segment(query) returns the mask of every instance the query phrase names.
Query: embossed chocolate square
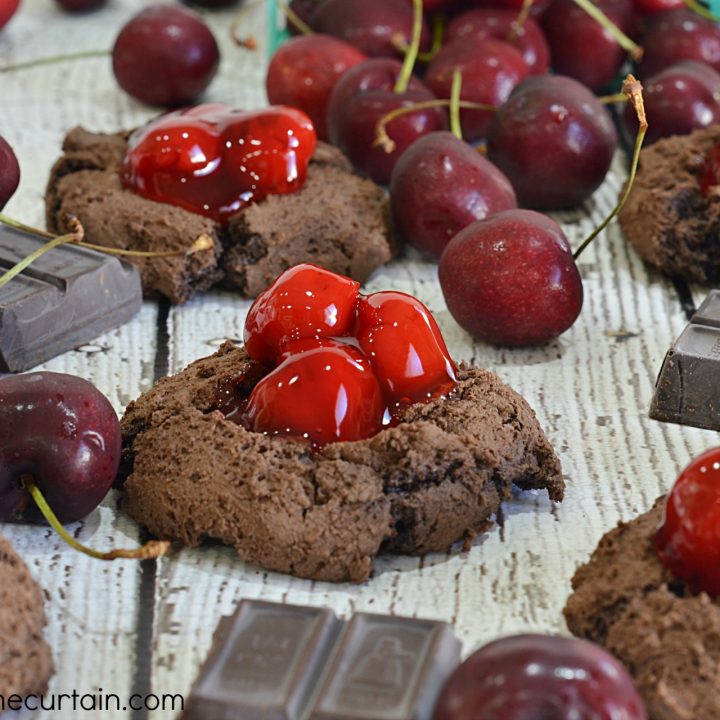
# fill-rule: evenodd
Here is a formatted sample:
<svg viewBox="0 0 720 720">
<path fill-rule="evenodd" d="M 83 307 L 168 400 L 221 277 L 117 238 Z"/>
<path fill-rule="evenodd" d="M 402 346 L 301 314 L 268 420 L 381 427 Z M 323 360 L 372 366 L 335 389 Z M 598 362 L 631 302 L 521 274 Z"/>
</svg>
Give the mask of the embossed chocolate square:
<svg viewBox="0 0 720 720">
<path fill-rule="evenodd" d="M 657 379 L 649 414 L 651 418 L 662 421 L 678 423 L 707 429 L 720 430 L 720 291 L 712 290 L 674 344 L 667 353 Z"/>
<path fill-rule="evenodd" d="M 459 662 L 461 646 L 448 624 L 434 621 L 359 613 L 346 623 L 339 621 L 331 610 L 246 600 L 238 606 L 234 615 L 221 621 L 215 634 L 212 648 L 191 692 L 182 720 L 227 720 L 238 718 L 245 720 L 429 720 L 440 688 Z"/>
</svg>

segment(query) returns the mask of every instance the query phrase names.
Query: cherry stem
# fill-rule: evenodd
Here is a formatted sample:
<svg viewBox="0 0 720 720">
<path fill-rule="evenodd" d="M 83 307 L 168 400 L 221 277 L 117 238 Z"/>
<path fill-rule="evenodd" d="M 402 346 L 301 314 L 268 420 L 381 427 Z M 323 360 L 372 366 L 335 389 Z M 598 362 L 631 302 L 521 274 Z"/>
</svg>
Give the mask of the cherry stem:
<svg viewBox="0 0 720 720">
<path fill-rule="evenodd" d="M 84 242 L 84 230 L 77 218 L 70 218 L 71 232 L 63 235 L 57 236 L 42 230 L 32 227 L 0 213 L 0 224 L 4 224 L 26 232 L 50 239 L 48 243 L 40 247 L 20 261 L 0 276 L 0 289 L 41 256 L 54 248 L 64 244 L 71 244 L 110 255 L 150 258 L 160 258 L 180 256 L 193 254 L 197 252 L 211 250 L 214 245 L 212 238 L 204 233 L 200 234 L 189 248 L 175 251 L 167 251 L 159 252 L 130 250 L 115 248 Z"/>
<path fill-rule="evenodd" d="M 635 178 L 643 142 L 648 126 L 642 94 L 642 84 L 630 73 L 623 82 L 623 92 L 632 104 L 639 122 L 639 127 L 635 142 L 629 174 L 624 190 L 616 206 L 606 218 L 583 242 L 573 255 L 575 261 L 597 235 L 602 232 L 616 214 L 621 210 L 630 194 Z"/>
<path fill-rule="evenodd" d="M 426 52 L 418 52 L 417 59 L 428 64 L 435 57 L 442 47 L 444 37 L 446 18 L 442 15 L 436 15 L 433 20 L 433 38 L 431 48 Z M 393 43 L 400 53 L 407 53 L 411 47 L 406 44 L 401 36 L 398 38 L 393 38 Z"/>
<path fill-rule="evenodd" d="M 48 242 L 24 258 L 3 274 L 0 278 L 0 288 L 10 282 L 13 278 L 19 274 L 33 262 L 48 251 L 65 243 L 81 241 L 84 234 L 84 230 L 78 221 L 74 220 L 73 224 L 75 228 L 71 233 L 65 235 L 54 237 Z M 14 226 L 18 227 L 19 223 L 15 223 Z M 2 221 L 2 216 L 0 213 L 0 221 Z"/>
<path fill-rule="evenodd" d="M 589 0 L 572 0 L 605 29 L 609 32 L 622 48 L 626 50 L 634 61 L 641 61 L 643 54 L 643 48 L 638 45 L 630 38 L 614 23 L 608 18 L 606 14 Z"/>
<path fill-rule="evenodd" d="M 534 0 L 523 0 L 521 8 L 515 20 L 513 21 L 510 32 L 507 37 L 506 42 L 514 44 L 517 39 L 520 32 L 528 19 L 531 9 L 534 3 Z"/>
<path fill-rule="evenodd" d="M 603 96 L 598 97 L 598 100 L 603 104 L 613 104 L 628 101 L 628 96 L 621 92 L 619 93 Z"/>
<path fill-rule="evenodd" d="M 386 126 L 395 119 L 405 114 L 421 110 L 442 107 L 448 107 L 451 101 L 442 99 L 435 99 L 412 104 L 398 108 L 388 113 L 379 120 L 376 127 L 374 145 L 376 147 L 382 147 L 385 152 L 389 154 L 395 150 L 396 146 L 395 142 L 389 136 L 387 132 Z M 458 107 L 464 109 L 472 109 L 493 112 L 497 110 L 496 106 L 486 104 L 460 100 L 457 104 Z"/>
<path fill-rule="evenodd" d="M 450 99 L 450 125 L 451 131 L 459 140 L 463 140 L 460 114 L 460 96 L 462 85 L 462 73 L 457 67 L 453 72 Z"/>
<path fill-rule="evenodd" d="M 275 0 L 277 5 L 285 15 L 288 21 L 290 21 L 302 35 L 310 35 L 314 34 L 313 29 L 305 23 L 289 5 L 281 0 Z"/>
<path fill-rule="evenodd" d="M 122 558 L 127 559 L 147 560 L 156 559 L 166 554 L 171 544 L 169 541 L 162 541 L 152 540 L 139 548 L 133 549 L 116 549 L 105 552 L 94 550 L 83 545 L 70 535 L 60 522 L 43 495 L 31 475 L 22 475 L 21 480 L 22 485 L 30 494 L 41 513 L 58 535 L 70 546 L 84 554 L 97 559 L 109 561 Z"/>
<path fill-rule="evenodd" d="M 711 11 L 696 0 L 684 0 L 685 5 L 692 10 L 701 16 L 705 18 L 714 22 L 720 22 L 720 18 Z"/>
<path fill-rule="evenodd" d="M 394 88 L 394 92 L 398 94 L 402 94 L 406 92 L 411 78 L 414 66 L 418 56 L 422 32 L 422 23 L 423 15 L 422 0 L 413 0 L 413 8 L 414 12 L 411 44 L 405 56 L 402 67 Z"/>
<path fill-rule="evenodd" d="M 84 51 L 46 57 L 0 67 L 0 73 L 4 73 L 13 71 L 26 69 L 66 61 L 109 56 L 111 50 L 91 50 L 89 51 Z"/>
</svg>

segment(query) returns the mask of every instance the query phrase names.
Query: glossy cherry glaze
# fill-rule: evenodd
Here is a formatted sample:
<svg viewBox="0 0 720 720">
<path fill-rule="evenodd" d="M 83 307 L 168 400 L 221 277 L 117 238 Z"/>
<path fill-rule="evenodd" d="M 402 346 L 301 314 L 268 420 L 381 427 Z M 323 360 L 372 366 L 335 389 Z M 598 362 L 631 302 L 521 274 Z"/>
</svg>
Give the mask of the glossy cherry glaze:
<svg viewBox="0 0 720 720">
<path fill-rule="evenodd" d="M 430 258 L 437 260 L 448 243 L 458 231 L 475 221 L 517 206 L 514 190 L 505 175 L 472 146 L 448 132 L 435 132 L 422 137 L 410 146 L 400 158 L 393 171 L 390 184 L 390 194 L 393 219 L 405 241 Z"/>
<path fill-rule="evenodd" d="M 387 58 L 372 58 L 353 67 L 337 81 L 330 98 L 327 117 L 330 141 L 348 156 L 357 170 L 381 184 L 388 184 L 394 166 L 401 154 L 421 135 L 447 128 L 447 113 L 441 108 L 414 110 L 394 119 L 386 125 L 387 134 L 395 142 L 396 148 L 390 153 L 375 145 L 377 124 L 386 114 L 398 108 L 412 106 L 421 102 L 436 99 L 434 94 L 417 78 L 411 77 L 406 93 L 395 93 L 394 88 L 401 70 L 401 62 Z"/>
<path fill-rule="evenodd" d="M 701 166 L 698 176 L 701 191 L 705 197 L 715 194 L 720 186 L 720 143 L 717 143 L 706 155 Z"/>
<path fill-rule="evenodd" d="M 317 446 L 338 441 L 350 441 L 370 437 L 381 429 L 386 407 L 380 385 L 365 355 L 355 347 L 330 339 L 307 339 L 298 341 L 298 347 L 293 349 L 293 342 L 286 346 L 285 358 L 277 368 L 263 378 L 256 386 L 249 397 L 244 418 L 245 427 L 256 432 L 305 438 Z"/>
<path fill-rule="evenodd" d="M 529 75 L 529 69 L 519 49 L 491 37 L 479 38 L 468 36 L 458 39 L 443 47 L 428 66 L 425 81 L 430 89 L 439 97 L 449 99 L 455 70 L 460 70 L 462 77 L 461 99 L 468 101 L 499 107 L 507 100 L 515 86 Z M 466 140 L 477 140 L 485 137 L 487 129 L 494 113 L 490 111 L 462 109 L 460 113 L 463 135 Z"/>
<path fill-rule="evenodd" d="M 25 520 L 42 521 L 42 517 L 28 493 L 21 485 L 22 476 L 28 475 L 32 477 L 60 521 L 66 523 L 80 519 L 93 510 L 104 498 L 116 477 L 119 465 L 121 442 L 120 426 L 115 412 L 107 399 L 89 382 L 74 376 L 48 372 L 38 372 L 0 378 L 0 521 Z"/>
<path fill-rule="evenodd" d="M 397 57 L 403 54 L 402 48 L 410 45 L 412 37 L 413 19 L 413 7 L 405 0 L 365 0 L 348 2 L 347 0 L 322 0 L 314 11 L 310 19 L 310 25 L 316 31 L 337 37 L 354 46 L 369 57 Z M 428 49 L 430 41 L 430 34 L 426 23 L 424 20 L 421 38 L 421 49 Z"/>
<path fill-rule="evenodd" d="M 224 382 L 218 389 L 215 406 L 230 419 L 254 431 L 307 439 L 318 449 L 328 442 L 368 438 L 383 427 L 399 421 L 408 405 L 448 394 L 456 384 L 455 369 L 436 323 L 425 306 L 412 296 L 396 292 L 384 292 L 363 296 L 358 294 L 358 282 L 306 263 L 286 271 L 252 305 L 245 324 L 246 349 L 253 362 L 237 377 Z M 247 389 L 269 368 L 273 368 L 257 384 L 250 394 Z"/>
<path fill-rule="evenodd" d="M 20 168 L 16 157 L 10 145 L 0 135 L 0 209 L 1 211 L 15 192 L 18 186 L 20 178 Z"/>
<path fill-rule="evenodd" d="M 206 89 L 216 74 L 220 57 L 218 45 L 209 28 L 198 14 L 188 8 L 172 5 L 157 5 L 146 8 L 136 15 L 123 27 L 118 35 L 112 50 L 113 71 L 120 87 L 133 97 L 147 104 L 165 107 L 175 107 L 191 103 Z"/>
<path fill-rule="evenodd" d="M 691 60 L 705 63 L 720 73 L 720 25 L 704 18 L 688 8 L 682 8 L 659 14 L 650 19 L 643 35 L 644 54 L 638 69 L 641 79 L 645 79 L 682 60 Z"/>
<path fill-rule="evenodd" d="M 587 641 L 571 638 L 528 634 L 506 637 L 486 645 L 467 658 L 453 673 L 442 690 L 432 720 L 648 720 L 644 704 L 627 671 L 616 659 L 600 647 Z"/>
<path fill-rule="evenodd" d="M 556 73 L 574 78 L 594 91 L 600 91 L 615 80 L 628 55 L 609 32 L 572 0 L 555 0 L 542 18 L 542 27 L 550 47 L 553 68 Z M 618 27 L 627 34 L 632 32 L 634 25 L 633 9 L 631 0 L 595 0 L 594 4 Z"/>
<path fill-rule="evenodd" d="M 675 135 L 685 135 L 698 128 L 702 128 L 720 122 L 720 74 L 706 64 L 694 61 L 681 61 L 667 68 L 643 82 L 643 97 L 649 124 L 645 140 L 646 144 L 654 142 L 660 138 Z M 625 107 L 624 120 L 629 132 L 635 133 L 637 129 L 637 118 L 631 107 Z"/>
<path fill-rule="evenodd" d="M 544 344 L 552 340 L 570 327 L 578 317 L 583 303 L 582 281 L 566 237 L 558 223 L 544 215 L 530 210 L 507 210 L 467 226 L 452 239 L 441 256 L 439 267 L 439 281 L 449 310 L 459 325 L 476 338 L 494 345 L 512 347 Z"/>
<path fill-rule="evenodd" d="M 293 38 L 282 44 L 271 58 L 266 78 L 266 90 L 270 104 L 283 104 L 303 110 L 311 118 L 319 140 L 328 141 L 327 109 L 331 92 L 336 82 L 349 69 L 368 58 L 354 46 L 328 35 L 314 34 Z"/>
<path fill-rule="evenodd" d="M 614 154 L 617 142 L 615 127 L 608 112 L 590 90 L 572 78 L 548 75 L 531 77 L 517 86 L 510 97 L 493 116 L 487 135 L 489 160 L 503 171 L 515 189 L 520 206 L 543 210 L 554 210 L 575 206 L 589 197 L 605 178 Z"/>
<path fill-rule="evenodd" d="M 407 294 L 393 291 L 383 291 L 359 299 L 358 306 L 358 318 L 355 334 L 362 350 L 369 359 L 372 367 L 382 386 L 386 398 L 393 405 L 400 406 L 423 401 L 448 393 L 456 384 L 456 369 L 437 324 L 430 312 L 419 300 Z"/>
<path fill-rule="evenodd" d="M 543 33 L 535 20 L 529 16 L 522 26 L 516 24 L 518 13 L 516 9 L 492 7 L 472 9 L 462 13 L 449 22 L 445 35 L 445 43 L 448 44 L 459 38 L 471 37 L 481 40 L 487 38 L 493 38 L 500 41 L 508 42 L 520 52 L 531 74 L 544 74 L 549 71 L 550 51 Z"/>
<path fill-rule="evenodd" d="M 244 341 L 247 352 L 255 360 L 269 366 L 275 365 L 285 345 L 290 342 L 306 338 L 325 338 L 349 335 L 353 330 L 360 284 L 352 279 L 311 264 L 301 264 L 286 271 L 268 288 L 260 294 L 252 305 L 246 319 L 244 334 Z"/>
<path fill-rule="evenodd" d="M 282 106 L 247 112 L 216 104 L 208 104 L 164 115 L 132 134 L 121 171 L 121 178 L 125 187 L 149 199 L 176 205 L 222 222 L 235 212 L 269 195 L 294 192 L 303 186 L 308 165 L 316 146 L 316 136 L 311 121 L 302 111 Z"/>
<path fill-rule="evenodd" d="M 682 471 L 668 496 L 663 520 L 655 539 L 655 549 L 661 561 L 677 576 L 686 582 L 695 592 L 703 591 L 714 597 L 720 596 L 720 448 L 714 448 L 697 457 Z"/>
</svg>

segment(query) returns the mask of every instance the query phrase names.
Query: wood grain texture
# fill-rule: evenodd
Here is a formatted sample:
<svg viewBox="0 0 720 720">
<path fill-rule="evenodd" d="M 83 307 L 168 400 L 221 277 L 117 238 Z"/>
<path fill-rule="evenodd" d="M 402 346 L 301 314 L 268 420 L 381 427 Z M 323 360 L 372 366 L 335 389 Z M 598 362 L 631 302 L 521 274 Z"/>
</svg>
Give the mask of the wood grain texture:
<svg viewBox="0 0 720 720">
<path fill-rule="evenodd" d="M 265 572 L 239 561 L 231 550 L 215 546 L 176 550 L 150 571 L 132 563 L 104 565 L 63 548 L 45 529 L 4 525 L 1 529 L 16 545 L 47 593 L 48 635 L 58 668 L 50 686 L 52 692 L 96 692 L 99 687 L 123 696 L 140 686 L 158 693 L 187 693 L 207 650 L 216 620 L 246 597 L 330 606 L 343 616 L 359 609 L 419 616 L 453 621 L 466 653 L 491 638 L 520 631 L 565 632 L 561 612 L 575 566 L 587 558 L 601 534 L 618 522 L 648 508 L 656 496 L 668 489 L 680 468 L 695 454 L 717 442 L 716 433 L 657 423 L 646 418 L 654 381 L 665 352 L 686 323 L 672 285 L 639 262 L 614 223 L 580 259 L 586 297 L 581 317 L 571 330 L 545 348 L 509 351 L 475 343 L 450 318 L 437 284 L 437 268 L 411 254 L 376 272 L 365 290 L 394 289 L 417 294 L 434 311 L 454 357 L 492 369 L 529 400 L 560 455 L 568 484 L 567 501 L 555 508 L 541 492 L 518 493 L 505 509 L 505 523 L 476 540 L 469 552 L 455 551 L 423 558 L 385 557 L 378 561 L 375 579 L 358 586 L 318 583 Z M 99 58 L 0 75 L 0 131 L 15 148 L 22 166 L 22 185 L 6 212 L 31 223 L 42 224 L 44 184 L 65 132 L 74 125 L 108 131 L 141 123 L 155 113 L 124 95 L 114 83 L 107 58 Z M 146 303 L 140 315 L 125 327 L 48 363 L 44 368 L 81 375 L 101 387 L 118 411 L 152 384 L 156 368 L 157 305 Z M 0 36 L 0 65 L 65 51 L 109 47 L 121 23 L 147 3 L 140 0 L 112 0 L 102 12 L 75 17 L 64 15 L 48 0 L 24 0 L 21 10 Z M 167 339 L 167 370 L 174 372 L 215 348 L 225 338 L 240 339 L 249 301 L 218 291 L 171 309 L 159 333 Z M 263 104 L 265 12 L 258 4 L 246 13 L 242 31 L 259 39 L 262 49 L 253 54 L 234 46 L 228 34 L 234 10 L 205 14 L 222 45 L 222 68 L 205 99 L 252 108 Z M 99 546 L 135 543 L 140 530 L 118 509 L 118 497 L 114 494 L 86 520 L 71 527 L 82 539 Z M 578 211 L 558 214 L 574 247 L 611 208 L 626 174 L 621 156 L 598 193 Z M 129 713 L 35 714 L 31 717 L 132 717 Z M 173 712 L 154 712 L 136 717 L 172 718 Z M 705 290 L 692 288 L 698 302 Z"/>
</svg>

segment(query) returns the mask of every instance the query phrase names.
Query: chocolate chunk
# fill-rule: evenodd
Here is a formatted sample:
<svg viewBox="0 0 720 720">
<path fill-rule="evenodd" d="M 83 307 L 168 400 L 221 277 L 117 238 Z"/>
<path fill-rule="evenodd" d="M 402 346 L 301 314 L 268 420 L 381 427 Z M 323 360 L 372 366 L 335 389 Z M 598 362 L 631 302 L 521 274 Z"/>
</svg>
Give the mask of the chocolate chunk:
<svg viewBox="0 0 720 720">
<path fill-rule="evenodd" d="M 440 688 L 459 661 L 461 647 L 450 626 L 442 622 L 359 613 L 348 623 L 339 622 L 331 610 L 246 600 L 241 602 L 232 618 L 223 618 L 216 630 L 212 649 L 191 692 L 182 720 L 222 720 L 239 717 L 248 720 L 428 720 Z"/>
<path fill-rule="evenodd" d="M 64 245 L 55 248 L 39 257 L 24 271 L 0 288 L 0 370 L 23 371 L 71 349 L 123 324 L 139 311 L 142 301 L 139 275 L 133 267 L 117 258 L 76 246 Z M 0 275 L 46 243 L 46 238 L 0 224 Z"/>
<path fill-rule="evenodd" d="M 658 377 L 650 410 L 650 417 L 661 421 L 678 423 L 707 429 L 720 430 L 720 291 L 712 290 L 673 346 L 667 353 Z"/>
<path fill-rule="evenodd" d="M 354 616 L 346 628 L 330 661 L 322 686 L 309 716 L 309 720 L 380 720 L 429 720 L 438 694 L 446 679 L 459 662 L 461 646 L 448 625 L 440 622 L 360 613 Z"/>
</svg>

